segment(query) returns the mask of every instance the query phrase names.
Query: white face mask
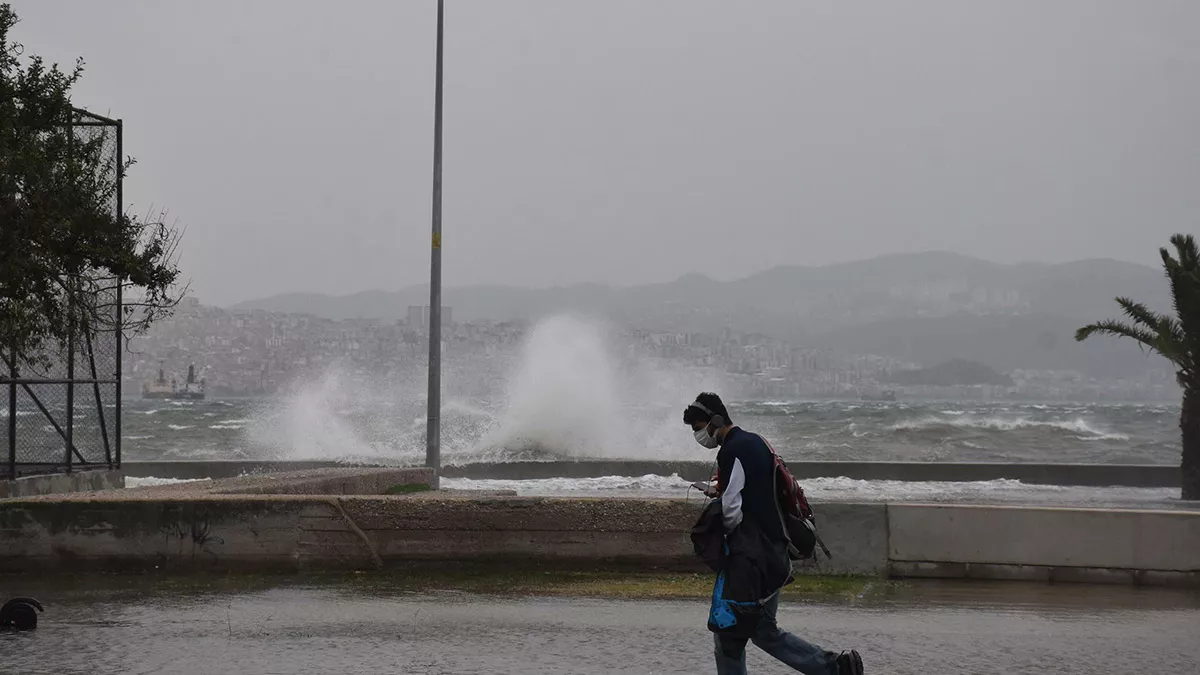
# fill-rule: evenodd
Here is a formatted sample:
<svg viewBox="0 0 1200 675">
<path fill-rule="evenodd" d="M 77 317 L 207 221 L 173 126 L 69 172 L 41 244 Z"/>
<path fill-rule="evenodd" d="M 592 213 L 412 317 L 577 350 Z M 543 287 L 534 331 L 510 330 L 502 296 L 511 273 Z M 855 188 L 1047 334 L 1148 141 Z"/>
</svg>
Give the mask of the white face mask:
<svg viewBox="0 0 1200 675">
<path fill-rule="evenodd" d="M 707 426 L 694 431 L 694 437 L 697 443 L 706 448 L 711 449 L 717 448 L 719 445 L 718 439 L 713 435 L 709 433 Z"/>
</svg>

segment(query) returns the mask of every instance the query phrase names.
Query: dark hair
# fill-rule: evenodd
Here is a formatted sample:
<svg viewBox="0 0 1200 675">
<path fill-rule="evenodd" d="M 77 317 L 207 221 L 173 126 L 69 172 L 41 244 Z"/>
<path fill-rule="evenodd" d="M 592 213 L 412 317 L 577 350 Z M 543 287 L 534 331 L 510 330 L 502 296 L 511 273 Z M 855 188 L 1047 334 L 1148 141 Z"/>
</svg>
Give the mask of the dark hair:
<svg viewBox="0 0 1200 675">
<path fill-rule="evenodd" d="M 724 419 L 726 424 L 732 424 L 732 420 L 725 406 L 717 394 L 710 392 L 703 392 L 696 397 L 695 401 L 716 415 L 720 415 Z M 684 411 L 683 420 L 685 424 L 691 426 L 698 422 L 708 423 L 712 417 L 709 413 L 694 405 L 690 405 Z"/>
</svg>

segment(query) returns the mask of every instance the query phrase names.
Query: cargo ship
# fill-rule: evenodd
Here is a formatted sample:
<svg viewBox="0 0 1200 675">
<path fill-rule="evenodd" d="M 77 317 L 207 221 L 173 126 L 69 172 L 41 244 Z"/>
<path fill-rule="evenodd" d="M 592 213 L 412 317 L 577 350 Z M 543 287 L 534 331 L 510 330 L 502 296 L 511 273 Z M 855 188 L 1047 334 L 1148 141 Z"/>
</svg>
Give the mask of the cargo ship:
<svg viewBox="0 0 1200 675">
<path fill-rule="evenodd" d="M 181 388 L 173 378 L 168 381 L 160 363 L 157 379 L 143 384 L 142 399 L 191 400 L 205 400 L 205 381 L 196 379 L 195 364 L 189 364 L 187 379 Z"/>
</svg>

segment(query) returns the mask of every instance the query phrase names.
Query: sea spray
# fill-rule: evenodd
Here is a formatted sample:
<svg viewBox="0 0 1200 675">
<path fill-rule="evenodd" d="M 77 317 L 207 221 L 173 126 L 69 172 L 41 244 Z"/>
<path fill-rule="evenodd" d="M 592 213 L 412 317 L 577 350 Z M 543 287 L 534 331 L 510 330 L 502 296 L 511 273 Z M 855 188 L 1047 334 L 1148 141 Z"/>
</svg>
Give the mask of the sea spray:
<svg viewBox="0 0 1200 675">
<path fill-rule="evenodd" d="M 448 356 L 443 363 L 442 452 L 444 463 L 523 460 L 568 457 L 709 459 L 713 454 L 696 447 L 681 422 L 682 408 L 698 391 L 721 388 L 713 369 L 684 367 L 639 353 L 636 345 L 599 319 L 569 314 L 549 317 L 533 325 L 513 354 L 501 352 L 490 358 Z M 414 369 L 395 376 L 354 371 L 342 364 L 332 364 L 315 377 L 300 377 L 282 398 L 263 409 L 246 428 L 247 440 L 277 457 L 295 459 L 362 460 L 419 465 L 425 457 L 425 373 Z"/>
<path fill-rule="evenodd" d="M 523 344 L 505 391 L 506 406 L 500 425 L 480 444 L 484 447 L 502 448 L 511 453 L 534 453 L 549 457 L 663 458 L 701 458 L 707 454 L 689 444 L 690 437 L 682 427 L 681 412 L 687 401 L 705 386 L 715 386 L 715 378 L 709 370 L 665 369 L 662 361 L 639 355 L 632 344 L 622 341 L 612 327 L 599 319 L 566 314 L 546 318 L 533 327 Z"/>
<path fill-rule="evenodd" d="M 426 398 L 424 373 L 413 369 L 399 374 L 369 373 L 353 370 L 343 364 L 334 364 L 325 368 L 318 377 L 298 377 L 287 393 L 261 411 L 247 428 L 247 437 L 254 445 L 269 449 L 275 457 L 290 459 L 318 459 L 338 461 L 367 461 L 394 464 L 421 464 L 425 455 Z M 459 384 L 470 376 L 456 371 L 450 366 L 443 380 L 442 436 L 443 460 L 450 462 L 497 458 L 472 455 L 482 435 L 496 422 L 486 398 L 469 402 L 458 397 Z M 475 377 L 464 390 L 478 391 L 485 369 L 475 368 L 471 371 Z M 494 390 L 500 386 L 495 376 L 490 384 Z"/>
<path fill-rule="evenodd" d="M 338 459 L 359 458 L 375 454 L 372 448 L 344 416 L 335 412 L 348 404 L 357 390 L 346 387 L 344 374 L 335 368 L 330 368 L 315 380 L 303 379 L 293 383 L 291 389 L 280 401 L 254 420 L 247 430 L 247 435 L 258 445 L 274 449 L 283 457 L 290 459 Z"/>
<path fill-rule="evenodd" d="M 484 444 L 515 450 L 531 450 L 552 455 L 581 456 L 606 456 L 616 448 L 622 433 L 620 402 L 614 359 L 609 351 L 605 326 L 596 321 L 574 316 L 563 315 L 544 319 L 533 328 L 523 344 L 517 366 L 507 386 L 507 403 L 500 427 Z"/>
</svg>

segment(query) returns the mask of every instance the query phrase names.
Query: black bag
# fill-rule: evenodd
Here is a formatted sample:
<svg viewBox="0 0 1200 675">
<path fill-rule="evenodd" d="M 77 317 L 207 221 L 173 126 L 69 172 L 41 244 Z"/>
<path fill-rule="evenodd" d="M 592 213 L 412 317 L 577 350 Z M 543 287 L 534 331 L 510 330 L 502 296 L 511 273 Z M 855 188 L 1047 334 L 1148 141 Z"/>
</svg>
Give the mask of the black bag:
<svg viewBox="0 0 1200 675">
<path fill-rule="evenodd" d="M 724 567 L 715 578 L 707 626 L 710 631 L 729 638 L 751 638 L 765 613 L 765 605 L 786 585 L 793 581 L 791 566 L 779 544 L 772 541 L 750 521 L 744 520 L 726 539 L 724 546 Z M 718 501 L 718 518 L 720 513 Z"/>
<path fill-rule="evenodd" d="M 727 553 L 724 538 L 724 529 L 721 503 L 719 499 L 713 499 L 704 509 L 691 530 L 690 536 L 694 551 L 704 564 L 715 572 L 721 572 L 724 568 Z"/>
</svg>

